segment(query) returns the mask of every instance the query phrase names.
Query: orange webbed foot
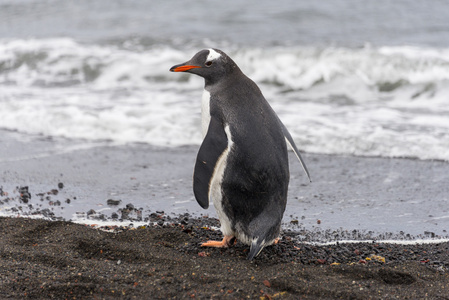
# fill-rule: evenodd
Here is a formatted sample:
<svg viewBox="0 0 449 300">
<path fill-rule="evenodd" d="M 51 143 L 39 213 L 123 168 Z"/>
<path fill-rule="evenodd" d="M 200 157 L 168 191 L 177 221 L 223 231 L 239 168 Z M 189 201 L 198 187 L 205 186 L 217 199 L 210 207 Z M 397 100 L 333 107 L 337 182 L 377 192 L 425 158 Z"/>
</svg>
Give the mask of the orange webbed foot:
<svg viewBox="0 0 449 300">
<path fill-rule="evenodd" d="M 232 246 L 236 243 L 236 240 L 234 236 L 224 236 L 223 240 L 221 241 L 208 241 L 204 243 L 201 244 L 201 247 L 213 247 L 224 248 Z"/>
</svg>

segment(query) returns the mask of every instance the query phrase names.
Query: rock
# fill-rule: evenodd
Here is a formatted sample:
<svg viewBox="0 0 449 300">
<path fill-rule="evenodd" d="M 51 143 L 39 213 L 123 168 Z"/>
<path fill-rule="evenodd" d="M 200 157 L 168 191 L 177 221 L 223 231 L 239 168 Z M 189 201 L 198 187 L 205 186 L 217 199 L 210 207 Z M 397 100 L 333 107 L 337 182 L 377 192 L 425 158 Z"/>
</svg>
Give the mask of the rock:
<svg viewBox="0 0 449 300">
<path fill-rule="evenodd" d="M 23 186 L 25 187 L 20 187 L 19 186 L 18 191 L 20 195 L 20 201 L 24 203 L 28 203 L 28 202 L 31 198 L 31 194 L 29 193 L 28 186 Z"/>
<path fill-rule="evenodd" d="M 107 202 L 106 200 L 107 205 L 112 206 L 116 206 L 120 204 L 121 202 L 121 200 L 108 199 Z"/>
</svg>

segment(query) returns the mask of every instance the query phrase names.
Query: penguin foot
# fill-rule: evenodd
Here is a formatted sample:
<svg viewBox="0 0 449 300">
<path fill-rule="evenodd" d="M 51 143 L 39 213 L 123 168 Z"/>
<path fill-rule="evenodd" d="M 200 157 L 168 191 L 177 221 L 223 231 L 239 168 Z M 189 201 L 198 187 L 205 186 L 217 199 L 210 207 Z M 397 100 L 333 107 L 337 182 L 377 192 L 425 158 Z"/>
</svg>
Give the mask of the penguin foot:
<svg viewBox="0 0 449 300">
<path fill-rule="evenodd" d="M 221 241 L 208 241 L 204 243 L 201 244 L 201 247 L 211 247 L 226 248 L 232 246 L 236 243 L 236 238 L 233 236 L 224 236 L 223 240 Z"/>
</svg>

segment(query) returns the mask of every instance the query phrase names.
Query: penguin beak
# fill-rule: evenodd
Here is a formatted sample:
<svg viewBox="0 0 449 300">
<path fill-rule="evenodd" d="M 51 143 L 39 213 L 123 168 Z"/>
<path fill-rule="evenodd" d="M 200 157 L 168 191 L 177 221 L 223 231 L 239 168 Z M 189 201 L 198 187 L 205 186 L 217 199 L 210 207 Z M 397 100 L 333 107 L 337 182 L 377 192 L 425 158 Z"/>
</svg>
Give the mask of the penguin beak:
<svg viewBox="0 0 449 300">
<path fill-rule="evenodd" d="M 199 66 L 192 65 L 188 65 L 185 63 L 183 64 L 176 65 L 170 68 L 170 71 L 173 72 L 183 72 L 196 68 L 202 68 Z"/>
</svg>

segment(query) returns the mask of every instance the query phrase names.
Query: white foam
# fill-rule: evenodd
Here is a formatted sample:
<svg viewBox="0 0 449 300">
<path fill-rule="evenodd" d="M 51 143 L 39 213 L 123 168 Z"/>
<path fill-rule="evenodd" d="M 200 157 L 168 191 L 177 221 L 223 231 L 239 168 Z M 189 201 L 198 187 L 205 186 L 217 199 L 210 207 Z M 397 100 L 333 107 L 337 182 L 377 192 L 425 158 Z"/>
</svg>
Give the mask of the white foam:
<svg viewBox="0 0 449 300">
<path fill-rule="evenodd" d="M 443 239 L 427 239 L 405 240 L 346 240 L 326 242 L 300 242 L 306 244 L 310 244 L 320 246 L 324 246 L 340 244 L 368 243 L 385 244 L 407 245 L 426 244 L 436 244 L 449 242 L 449 239 L 441 238 Z"/>
<path fill-rule="evenodd" d="M 291 47 L 244 49 L 228 53 L 246 74 L 257 83 L 292 135 L 299 148 L 309 152 L 384 156 L 389 157 L 412 157 L 449 160 L 449 97 L 449 49 L 423 48 L 406 46 L 374 48 L 367 46 L 359 49 L 337 48 Z M 93 140 L 110 140 L 121 143 L 142 142 L 163 146 L 175 146 L 201 143 L 201 94 L 204 84 L 203 78 L 187 74 L 174 74 L 168 71 L 171 66 L 186 60 L 188 51 L 175 50 L 169 46 L 155 46 L 130 50 L 111 45 L 82 44 L 67 38 L 50 39 L 0 40 L 0 127 L 25 133 Z"/>
<path fill-rule="evenodd" d="M 133 227 L 146 226 L 148 225 L 148 222 L 136 221 L 110 221 L 98 220 L 80 219 L 76 219 L 71 222 L 78 224 L 86 225 L 98 228 L 98 227 L 109 226 L 117 226 L 128 227 L 132 224 Z"/>
</svg>

